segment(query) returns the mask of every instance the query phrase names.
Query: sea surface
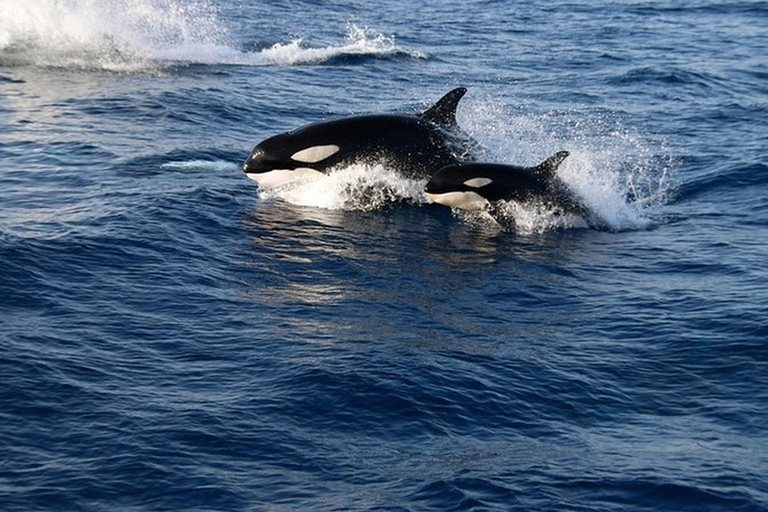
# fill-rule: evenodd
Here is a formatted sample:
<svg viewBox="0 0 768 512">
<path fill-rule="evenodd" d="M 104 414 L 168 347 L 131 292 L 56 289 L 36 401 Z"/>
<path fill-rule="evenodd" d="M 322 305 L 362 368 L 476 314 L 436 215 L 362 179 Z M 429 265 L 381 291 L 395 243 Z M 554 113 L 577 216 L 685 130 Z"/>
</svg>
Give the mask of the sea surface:
<svg viewBox="0 0 768 512">
<path fill-rule="evenodd" d="M 0 511 L 18 511 L 767 511 L 768 500 L 768 2 L 755 0 L 371 1 L 351 0 L 0 0 Z M 571 152 L 559 175 L 600 220 L 592 224 L 523 205 L 510 205 L 515 227 L 427 202 L 422 186 L 381 165 L 356 164 L 336 170 L 325 180 L 265 192 L 243 174 L 242 163 L 259 140 L 315 121 L 372 113 L 418 113 L 459 85 L 469 88 L 458 109 L 458 125 L 484 147 L 490 161 L 532 166 L 560 149 Z"/>
</svg>

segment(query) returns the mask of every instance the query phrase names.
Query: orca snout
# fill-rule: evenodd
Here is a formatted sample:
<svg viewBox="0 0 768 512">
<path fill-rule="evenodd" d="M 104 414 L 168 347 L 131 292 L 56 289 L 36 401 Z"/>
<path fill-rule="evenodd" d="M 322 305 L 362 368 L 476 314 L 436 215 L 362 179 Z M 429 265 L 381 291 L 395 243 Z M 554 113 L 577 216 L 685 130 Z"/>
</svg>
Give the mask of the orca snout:
<svg viewBox="0 0 768 512">
<path fill-rule="evenodd" d="M 427 195 L 440 194 L 459 190 L 459 187 L 454 187 L 449 185 L 433 182 L 429 182 L 424 186 L 424 191 Z"/>
<path fill-rule="evenodd" d="M 271 170 L 271 168 L 266 160 L 264 152 L 257 147 L 252 152 L 243 165 L 243 171 L 247 174 L 263 173 Z"/>
<path fill-rule="evenodd" d="M 424 189 L 427 194 L 436 194 L 454 190 L 457 188 L 457 184 L 455 176 L 460 170 L 460 166 L 454 165 L 448 165 L 441 168 L 435 173 L 432 176 L 426 184 Z"/>
</svg>

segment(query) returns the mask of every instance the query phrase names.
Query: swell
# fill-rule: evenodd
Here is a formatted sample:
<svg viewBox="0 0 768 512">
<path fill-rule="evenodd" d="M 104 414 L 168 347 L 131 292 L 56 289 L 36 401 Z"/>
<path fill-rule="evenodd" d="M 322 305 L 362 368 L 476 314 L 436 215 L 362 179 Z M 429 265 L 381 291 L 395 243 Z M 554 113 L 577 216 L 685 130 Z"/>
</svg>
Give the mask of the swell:
<svg viewBox="0 0 768 512">
<path fill-rule="evenodd" d="M 768 186 L 768 165 L 762 162 L 743 162 L 712 165 L 712 160 L 708 158 L 689 158 L 688 163 L 693 167 L 703 169 L 698 175 L 690 179 L 678 187 L 676 197 L 677 201 L 688 201 L 709 195 L 728 194 L 736 192 L 746 194 L 749 190 Z"/>
<path fill-rule="evenodd" d="M 686 87 L 703 92 L 720 89 L 725 86 L 725 80 L 711 73 L 693 71 L 673 66 L 662 67 L 658 66 L 647 66 L 639 68 L 632 68 L 619 75 L 606 79 L 607 84 L 614 86 L 620 86 L 632 84 L 655 84 L 661 87 Z"/>
</svg>

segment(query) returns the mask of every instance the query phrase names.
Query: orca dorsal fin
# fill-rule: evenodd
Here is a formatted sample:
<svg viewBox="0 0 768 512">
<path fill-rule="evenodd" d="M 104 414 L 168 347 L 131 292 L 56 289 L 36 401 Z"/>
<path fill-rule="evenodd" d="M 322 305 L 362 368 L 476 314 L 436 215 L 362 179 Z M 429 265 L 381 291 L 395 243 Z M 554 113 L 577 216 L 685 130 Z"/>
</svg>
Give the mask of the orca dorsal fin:
<svg viewBox="0 0 768 512">
<path fill-rule="evenodd" d="M 550 176 L 553 176 L 556 172 L 559 166 L 565 158 L 569 156 L 570 153 L 567 151 L 561 151 L 552 155 L 540 164 L 534 168 L 534 172 L 538 174 L 542 174 Z"/>
<path fill-rule="evenodd" d="M 419 115 L 420 118 L 427 120 L 436 124 L 453 126 L 457 124 L 456 117 L 456 111 L 460 100 L 466 94 L 467 90 L 464 86 L 452 90 L 446 94 L 431 107 Z"/>
</svg>

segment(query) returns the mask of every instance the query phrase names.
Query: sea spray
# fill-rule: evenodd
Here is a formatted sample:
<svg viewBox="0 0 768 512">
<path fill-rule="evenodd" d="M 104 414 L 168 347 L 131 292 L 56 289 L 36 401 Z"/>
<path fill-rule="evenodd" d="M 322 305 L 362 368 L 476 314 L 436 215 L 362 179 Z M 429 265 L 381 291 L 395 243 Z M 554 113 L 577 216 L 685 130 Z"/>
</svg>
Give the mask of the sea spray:
<svg viewBox="0 0 768 512">
<path fill-rule="evenodd" d="M 202 1 L 183 2 L 178 0 L 38 0 L 31 2 L 20 0 L 0 0 L 0 63 L 6 64 L 118 71 L 150 70 L 157 66 L 156 62 L 185 48 L 227 48 L 227 31 L 220 22 L 213 4 Z"/>
<path fill-rule="evenodd" d="M 664 141 L 655 140 L 612 114 L 595 115 L 576 110 L 539 113 L 511 111 L 493 99 L 476 102 L 468 101 L 458 121 L 472 136 L 486 147 L 494 161 L 516 165 L 534 166 L 556 151 L 567 150 L 571 154 L 558 169 L 558 175 L 593 214 L 587 221 L 591 226 L 612 231 L 647 229 L 659 218 L 673 188 L 672 173 L 675 163 Z M 539 232 L 555 228 L 585 227 L 584 219 L 561 215 L 545 206 L 510 203 L 501 209 L 519 231 Z M 460 214 L 465 220 L 473 216 Z M 480 222 L 489 220 L 484 216 Z"/>
</svg>

